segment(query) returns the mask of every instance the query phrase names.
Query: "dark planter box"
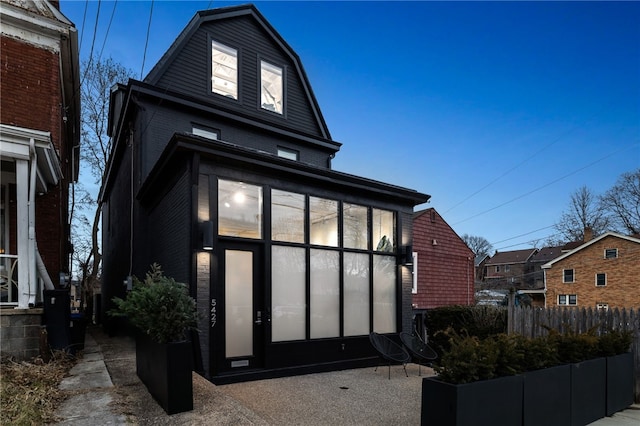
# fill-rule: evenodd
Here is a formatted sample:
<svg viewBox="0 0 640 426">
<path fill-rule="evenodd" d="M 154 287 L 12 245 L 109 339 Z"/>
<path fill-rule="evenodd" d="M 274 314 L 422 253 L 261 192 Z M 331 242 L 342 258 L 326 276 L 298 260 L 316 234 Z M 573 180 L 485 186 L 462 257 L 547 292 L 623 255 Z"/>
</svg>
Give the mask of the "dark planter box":
<svg viewBox="0 0 640 426">
<path fill-rule="evenodd" d="M 606 362 L 606 415 L 609 416 L 630 406 L 634 401 L 634 371 L 633 354 L 629 351 L 628 353 L 607 357 Z"/>
<path fill-rule="evenodd" d="M 562 426 L 569 425 L 571 421 L 570 397 L 571 387 L 571 367 L 569 364 L 524 373 L 523 410 L 523 425 L 528 426 L 536 425 L 545 426 L 557 425 Z"/>
<path fill-rule="evenodd" d="M 423 378 L 422 397 L 421 424 L 445 426 L 450 425 L 475 425 L 509 426 L 521 424 L 522 418 L 523 376 L 518 375 L 457 385 L 443 382 L 435 378 Z"/>
<path fill-rule="evenodd" d="M 579 363 L 571 364 L 571 425 L 575 426 L 588 424 L 606 416 L 606 358 L 598 358 L 592 360 L 584 361 Z"/>
<path fill-rule="evenodd" d="M 150 393 L 168 415 L 193 410 L 192 370 L 193 359 L 191 342 L 187 341 L 163 344 L 154 342 L 146 334 L 138 333 L 136 337 L 136 372 L 138 376 L 145 385 Z"/>
</svg>

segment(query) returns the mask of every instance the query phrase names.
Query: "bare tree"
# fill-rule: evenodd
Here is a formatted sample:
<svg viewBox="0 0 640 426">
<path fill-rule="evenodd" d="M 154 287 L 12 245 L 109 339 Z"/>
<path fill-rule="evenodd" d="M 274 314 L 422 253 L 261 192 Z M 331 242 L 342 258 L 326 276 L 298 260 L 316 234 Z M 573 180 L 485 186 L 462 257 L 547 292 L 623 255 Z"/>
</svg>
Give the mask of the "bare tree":
<svg viewBox="0 0 640 426">
<path fill-rule="evenodd" d="M 465 234 L 460 237 L 474 253 L 476 256 L 489 255 L 493 248 L 491 244 L 483 237 Z"/>
<path fill-rule="evenodd" d="M 600 206 L 611 214 L 613 224 L 617 230 L 624 233 L 635 234 L 640 233 L 640 168 L 635 171 L 622 174 L 618 179 L 615 185 L 600 197 Z"/>
<path fill-rule="evenodd" d="M 610 225 L 610 219 L 607 213 L 601 206 L 597 198 L 586 186 L 582 186 L 571 195 L 571 199 L 568 210 L 562 213 L 560 220 L 553 227 L 560 233 L 561 237 L 564 241 L 580 241 L 584 240 L 585 234 L 585 229 L 591 229 L 594 237 L 599 235 L 607 231 Z"/>
<path fill-rule="evenodd" d="M 102 255 L 99 235 L 101 214 L 97 200 L 98 192 L 104 176 L 110 148 L 107 133 L 109 100 L 111 87 L 116 83 L 126 83 L 134 73 L 110 58 L 103 60 L 91 58 L 82 63 L 82 77 L 80 93 L 81 99 L 81 166 L 79 183 L 75 185 L 70 210 L 70 217 L 72 225 L 72 236 L 74 247 L 74 263 L 79 269 L 79 277 L 81 282 L 83 303 L 91 309 L 91 299 L 95 288 L 99 287 L 100 268 Z M 87 174 L 91 174 L 92 182 L 87 178 Z"/>
</svg>

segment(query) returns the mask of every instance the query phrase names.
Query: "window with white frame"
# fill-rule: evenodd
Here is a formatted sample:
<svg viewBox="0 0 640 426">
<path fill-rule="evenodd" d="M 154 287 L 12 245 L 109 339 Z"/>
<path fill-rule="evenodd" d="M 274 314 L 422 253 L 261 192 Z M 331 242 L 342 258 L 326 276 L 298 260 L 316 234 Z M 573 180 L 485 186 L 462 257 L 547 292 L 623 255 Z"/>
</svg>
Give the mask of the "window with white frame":
<svg viewBox="0 0 640 426">
<path fill-rule="evenodd" d="M 574 269 L 564 269 L 563 272 L 563 283 L 573 283 L 575 278 L 574 275 Z"/>
<path fill-rule="evenodd" d="M 558 295 L 558 305 L 577 305 L 577 295 L 573 294 L 562 294 Z"/>
<path fill-rule="evenodd" d="M 610 249 L 605 249 L 605 253 L 604 254 L 606 259 L 618 258 L 618 249 L 616 248 L 612 248 Z"/>
<path fill-rule="evenodd" d="M 289 149 L 290 148 L 277 147 L 277 153 L 278 157 L 286 158 L 292 160 L 298 161 L 299 159 L 299 153 L 297 150 Z"/>
<path fill-rule="evenodd" d="M 283 113 L 283 72 L 281 68 L 261 60 L 261 108 L 281 114 Z"/>
<path fill-rule="evenodd" d="M 606 274 L 604 273 L 597 273 L 596 276 L 596 280 L 595 284 L 599 287 L 606 286 Z"/>
<path fill-rule="evenodd" d="M 597 303 L 596 306 L 596 308 L 600 310 L 608 311 L 608 304 L 606 303 Z"/>
<path fill-rule="evenodd" d="M 237 50 L 233 48 L 212 40 L 212 69 L 211 76 L 212 84 L 211 88 L 212 92 L 234 99 L 238 100 L 238 57 Z"/>
<path fill-rule="evenodd" d="M 202 126 L 193 125 L 192 130 L 192 134 L 194 135 L 203 137 L 214 140 L 218 140 L 219 136 L 219 132 L 216 130 Z"/>
</svg>

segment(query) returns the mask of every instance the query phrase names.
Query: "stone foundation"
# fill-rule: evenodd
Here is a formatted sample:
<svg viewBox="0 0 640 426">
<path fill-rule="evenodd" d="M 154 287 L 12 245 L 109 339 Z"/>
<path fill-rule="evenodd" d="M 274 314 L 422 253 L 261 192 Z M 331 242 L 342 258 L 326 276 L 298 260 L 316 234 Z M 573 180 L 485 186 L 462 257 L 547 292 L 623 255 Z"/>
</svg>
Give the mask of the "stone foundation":
<svg viewBox="0 0 640 426">
<path fill-rule="evenodd" d="M 43 309 L 15 309 L 10 307 L 0 309 L 0 350 L 2 357 L 9 356 L 21 361 L 24 360 L 29 360 L 40 355 L 40 342 L 42 330 L 42 323 Z"/>
</svg>

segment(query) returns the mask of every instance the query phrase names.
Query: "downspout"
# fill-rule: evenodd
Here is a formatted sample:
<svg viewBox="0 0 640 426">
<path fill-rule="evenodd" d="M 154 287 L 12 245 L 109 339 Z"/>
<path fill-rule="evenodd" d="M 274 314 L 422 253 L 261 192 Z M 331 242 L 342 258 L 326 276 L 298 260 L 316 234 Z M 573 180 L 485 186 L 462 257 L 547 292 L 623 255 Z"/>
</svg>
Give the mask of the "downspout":
<svg viewBox="0 0 640 426">
<path fill-rule="evenodd" d="M 28 269 L 28 286 L 29 306 L 34 306 L 37 286 L 36 267 L 35 254 L 36 250 L 35 243 L 35 198 L 37 166 L 37 154 L 35 148 L 35 141 L 32 137 L 30 140 L 30 179 L 28 201 L 28 249 L 29 255 L 27 267 Z"/>
<path fill-rule="evenodd" d="M 43 280 L 47 290 L 54 290 L 55 287 L 50 277 L 39 252 L 36 246 L 36 263 L 38 272 L 40 276 Z"/>
</svg>

